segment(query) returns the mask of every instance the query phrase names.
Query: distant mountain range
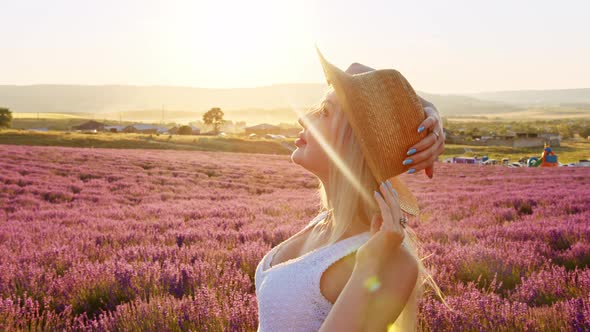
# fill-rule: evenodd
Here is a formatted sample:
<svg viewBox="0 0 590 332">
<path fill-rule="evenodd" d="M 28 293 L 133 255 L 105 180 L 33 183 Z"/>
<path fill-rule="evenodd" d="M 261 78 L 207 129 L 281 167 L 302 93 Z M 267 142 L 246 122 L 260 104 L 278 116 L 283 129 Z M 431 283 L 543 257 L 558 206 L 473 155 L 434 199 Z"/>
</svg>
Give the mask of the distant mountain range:
<svg viewBox="0 0 590 332">
<path fill-rule="evenodd" d="M 507 103 L 520 106 L 532 106 L 549 107 L 570 106 L 588 108 L 590 107 L 590 89 L 562 89 L 560 90 L 533 90 L 511 91 L 507 91 L 489 92 L 473 94 L 468 94 L 468 96 L 481 100 Z"/>
<path fill-rule="evenodd" d="M 327 87 L 323 84 L 280 84 L 271 86 L 252 88 L 216 89 L 166 86 L 76 85 L 40 85 L 20 86 L 0 85 L 0 107 L 8 107 L 15 113 L 71 113 L 90 115 L 95 118 L 159 121 L 163 118 L 167 121 L 198 119 L 205 112 L 213 107 L 220 107 L 232 120 L 254 122 L 296 122 L 296 114 L 294 108 L 305 110 L 320 100 Z M 533 90 L 490 92 L 473 94 L 449 94 L 445 95 L 417 92 L 424 98 L 435 104 L 443 116 L 456 117 L 498 116 L 504 114 L 521 112 L 531 108 L 543 108 L 546 113 L 565 111 L 575 115 L 587 111 L 590 115 L 590 89 L 570 89 L 566 90 Z"/>
</svg>

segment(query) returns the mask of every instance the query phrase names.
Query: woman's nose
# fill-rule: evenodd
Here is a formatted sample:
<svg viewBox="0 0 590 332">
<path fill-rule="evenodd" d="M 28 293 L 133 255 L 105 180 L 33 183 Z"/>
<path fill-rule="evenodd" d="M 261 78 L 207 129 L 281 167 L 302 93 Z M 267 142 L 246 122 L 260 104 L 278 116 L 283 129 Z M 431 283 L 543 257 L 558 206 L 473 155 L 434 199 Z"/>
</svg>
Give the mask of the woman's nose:
<svg viewBox="0 0 590 332">
<path fill-rule="evenodd" d="M 299 123 L 301 127 L 305 128 L 305 125 L 302 117 L 299 117 L 298 119 L 298 123 Z"/>
</svg>

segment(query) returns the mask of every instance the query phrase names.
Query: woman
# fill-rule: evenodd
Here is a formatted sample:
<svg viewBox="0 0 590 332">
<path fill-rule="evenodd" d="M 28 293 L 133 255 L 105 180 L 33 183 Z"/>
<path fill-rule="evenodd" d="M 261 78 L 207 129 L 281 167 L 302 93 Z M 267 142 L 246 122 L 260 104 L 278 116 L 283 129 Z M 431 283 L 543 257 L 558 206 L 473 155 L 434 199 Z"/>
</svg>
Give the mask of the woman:
<svg viewBox="0 0 590 332">
<path fill-rule="evenodd" d="M 407 220 L 401 211 L 417 216 L 419 210 L 415 197 L 397 176 L 404 171 L 415 174 L 423 169 L 432 171 L 433 162 L 444 150 L 444 138 L 440 118 L 431 104 L 419 98 L 404 77 L 395 70 L 375 70 L 355 63 L 344 73 L 326 61 L 318 51 L 330 88 L 318 107 L 298 120 L 304 129 L 296 143 L 298 149 L 292 153 L 292 161 L 314 174 L 320 181 L 321 212 L 304 229 L 272 249 L 263 257 L 256 270 L 256 292 L 259 308 L 259 331 L 384 331 L 390 326 L 401 331 L 415 330 L 417 301 L 422 291 L 422 282 L 432 282 L 417 256 L 414 239 L 406 236 Z"/>
</svg>

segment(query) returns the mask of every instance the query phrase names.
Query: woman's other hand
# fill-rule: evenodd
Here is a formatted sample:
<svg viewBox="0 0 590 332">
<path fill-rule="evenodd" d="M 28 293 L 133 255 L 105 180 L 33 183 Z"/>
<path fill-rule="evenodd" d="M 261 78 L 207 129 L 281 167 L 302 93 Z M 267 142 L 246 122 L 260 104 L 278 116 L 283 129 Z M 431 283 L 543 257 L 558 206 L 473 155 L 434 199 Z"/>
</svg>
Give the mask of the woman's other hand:
<svg viewBox="0 0 590 332">
<path fill-rule="evenodd" d="M 408 156 L 403 162 L 404 165 L 409 165 L 412 167 L 406 172 L 412 174 L 417 174 L 420 170 L 424 169 L 426 174 L 429 178 L 433 178 L 434 167 L 434 163 L 446 148 L 444 142 L 446 138 L 443 129 L 442 121 L 438 112 L 434 105 L 424 99 L 420 98 L 427 117 L 417 128 L 418 132 L 426 131 L 430 132 L 426 137 L 416 144 L 411 147 L 407 152 Z M 438 133 L 438 136 L 433 133 Z"/>
<path fill-rule="evenodd" d="M 356 255 L 356 267 L 354 267 L 369 273 L 378 273 L 386 266 L 390 257 L 402 243 L 405 236 L 405 231 L 400 222 L 402 211 L 399 204 L 398 195 L 391 185 L 389 181 L 381 184 L 380 189 L 381 194 L 377 192 L 374 193 L 374 197 L 378 204 L 381 212 L 373 217 L 371 224 L 371 238 L 358 249 Z"/>
</svg>

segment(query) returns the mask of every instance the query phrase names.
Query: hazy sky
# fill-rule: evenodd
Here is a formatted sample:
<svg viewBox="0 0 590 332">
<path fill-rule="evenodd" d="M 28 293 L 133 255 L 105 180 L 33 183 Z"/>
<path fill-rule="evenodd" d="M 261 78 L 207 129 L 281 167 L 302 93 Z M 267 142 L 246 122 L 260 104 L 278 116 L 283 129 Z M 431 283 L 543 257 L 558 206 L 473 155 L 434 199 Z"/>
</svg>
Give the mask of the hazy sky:
<svg viewBox="0 0 590 332">
<path fill-rule="evenodd" d="M 590 87 L 590 1 L 527 1 L 521 0 L 471 1 L 375 1 L 251 0 L 247 1 L 119 0 L 82 1 L 78 0 L 0 0 L 0 84 L 106 84 L 169 85 L 203 87 L 251 87 L 282 83 L 324 83 L 323 74 L 314 47 L 316 42 L 328 60 L 343 69 L 355 61 L 377 68 L 395 68 L 401 71 L 417 90 L 436 93 L 454 93 L 498 90 L 575 88 Z"/>
</svg>

